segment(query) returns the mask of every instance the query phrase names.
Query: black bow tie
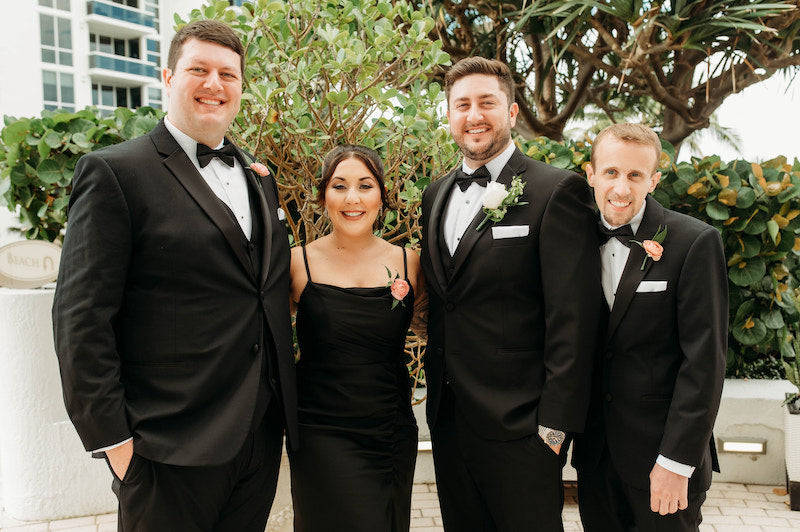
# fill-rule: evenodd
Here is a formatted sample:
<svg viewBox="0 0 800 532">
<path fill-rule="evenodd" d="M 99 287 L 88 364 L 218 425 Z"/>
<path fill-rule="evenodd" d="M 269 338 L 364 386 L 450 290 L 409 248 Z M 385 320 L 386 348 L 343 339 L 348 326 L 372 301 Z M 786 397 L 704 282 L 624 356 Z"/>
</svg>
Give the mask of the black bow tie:
<svg viewBox="0 0 800 532">
<path fill-rule="evenodd" d="M 488 170 L 484 165 L 471 174 L 467 174 L 460 168 L 456 170 L 456 176 L 455 181 L 462 192 L 467 190 L 472 183 L 475 183 L 482 187 L 486 187 L 491 178 L 491 176 Z"/>
<path fill-rule="evenodd" d="M 196 154 L 201 168 L 206 167 L 214 157 L 218 157 L 223 162 L 232 168 L 234 164 L 235 148 L 233 144 L 227 143 L 220 149 L 214 149 L 198 142 Z"/>
<path fill-rule="evenodd" d="M 628 224 L 621 226 L 615 229 L 609 229 L 599 220 L 597 225 L 598 229 L 598 234 L 600 245 L 603 245 L 612 238 L 617 238 L 621 243 L 627 247 L 630 247 L 630 241 L 634 235 L 631 226 Z"/>
</svg>

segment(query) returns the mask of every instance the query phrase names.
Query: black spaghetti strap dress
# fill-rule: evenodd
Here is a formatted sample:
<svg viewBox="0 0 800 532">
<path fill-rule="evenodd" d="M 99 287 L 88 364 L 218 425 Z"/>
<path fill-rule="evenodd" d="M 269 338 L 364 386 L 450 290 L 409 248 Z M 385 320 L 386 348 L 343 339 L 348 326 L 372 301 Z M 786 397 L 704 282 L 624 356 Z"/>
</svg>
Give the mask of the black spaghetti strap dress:
<svg viewBox="0 0 800 532">
<path fill-rule="evenodd" d="M 409 291 L 402 303 L 392 308 L 394 300 L 389 287 L 345 288 L 313 282 L 303 247 L 308 282 L 299 300 L 297 315 L 297 336 L 301 354 L 297 367 L 300 432 L 298 450 L 290 453 L 295 530 L 303 532 L 393 532 L 408 531 L 410 524 L 410 503 L 417 449 L 417 428 L 410 406 L 411 386 L 404 360 L 405 338 L 413 312 L 413 289 Z M 405 278 L 407 267 L 404 250 Z"/>
</svg>

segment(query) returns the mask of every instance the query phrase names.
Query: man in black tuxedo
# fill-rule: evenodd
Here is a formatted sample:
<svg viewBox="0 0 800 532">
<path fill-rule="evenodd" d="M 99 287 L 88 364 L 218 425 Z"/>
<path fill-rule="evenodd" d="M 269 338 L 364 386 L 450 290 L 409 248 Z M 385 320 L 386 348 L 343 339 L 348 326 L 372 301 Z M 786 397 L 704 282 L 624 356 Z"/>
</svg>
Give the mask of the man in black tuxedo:
<svg viewBox="0 0 800 532">
<path fill-rule="evenodd" d="M 531 160 L 517 149 L 509 136 L 518 112 L 511 74 L 506 64 L 477 57 L 460 61 L 448 71 L 445 80 L 451 134 L 464 156 L 463 165 L 427 188 L 422 201 L 423 236 L 422 263 L 429 288 L 430 308 L 425 366 L 428 390 L 427 415 L 431 429 L 437 485 L 446 531 L 560 531 L 563 500 L 561 448 L 566 434 L 583 430 L 600 305 L 599 258 L 590 189 L 582 176 Z M 482 199 L 487 187 L 510 186 L 516 176 L 525 183 L 521 196 L 500 221 L 483 224 Z"/>
<path fill-rule="evenodd" d="M 105 455 L 114 476 L 112 486 L 119 500 L 119 530 L 263 531 L 275 493 L 284 428 L 292 444 L 296 439 L 296 394 L 289 307 L 289 249 L 285 229 L 279 218 L 276 184 L 270 176 L 260 177 L 249 168 L 248 157 L 223 136 L 239 109 L 242 90 L 243 48 L 235 32 L 219 21 L 198 21 L 184 27 L 173 38 L 163 79 L 169 98 L 168 115 L 148 135 L 83 156 L 76 167 L 69 216 L 53 310 L 55 341 L 67 410 L 86 449 Z"/>
<path fill-rule="evenodd" d="M 666 209 L 648 195 L 659 182 L 660 141 L 653 131 L 640 124 L 614 124 L 597 135 L 587 173 L 600 213 L 601 252 L 605 326 L 596 364 L 591 406 L 585 433 L 576 438 L 573 462 L 578 471 L 578 489 L 581 517 L 586 531 L 697 531 L 701 520 L 700 509 L 710 484 L 712 469 L 718 471 L 712 431 L 721 396 L 726 356 L 728 308 L 727 269 L 719 231 L 695 219 Z"/>
</svg>

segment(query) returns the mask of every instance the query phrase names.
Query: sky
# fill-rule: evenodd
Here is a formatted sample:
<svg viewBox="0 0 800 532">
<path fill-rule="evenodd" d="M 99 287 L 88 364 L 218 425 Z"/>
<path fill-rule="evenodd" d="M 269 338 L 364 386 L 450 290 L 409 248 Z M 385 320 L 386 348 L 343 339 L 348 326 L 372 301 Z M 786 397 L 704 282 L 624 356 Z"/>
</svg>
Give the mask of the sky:
<svg viewBox="0 0 800 532">
<path fill-rule="evenodd" d="M 701 141 L 701 148 L 704 155 L 719 155 L 725 161 L 741 158 L 746 160 L 759 162 L 771 159 L 779 155 L 785 155 L 791 165 L 795 157 L 800 159 L 800 76 L 793 80 L 787 75 L 778 73 L 764 81 L 751 86 L 739 93 L 728 97 L 717 111 L 717 117 L 721 125 L 732 128 L 740 135 L 742 142 L 742 154 L 738 155 L 734 150 L 717 142 L 706 134 Z M 686 157 L 682 153 L 681 160 Z"/>
</svg>

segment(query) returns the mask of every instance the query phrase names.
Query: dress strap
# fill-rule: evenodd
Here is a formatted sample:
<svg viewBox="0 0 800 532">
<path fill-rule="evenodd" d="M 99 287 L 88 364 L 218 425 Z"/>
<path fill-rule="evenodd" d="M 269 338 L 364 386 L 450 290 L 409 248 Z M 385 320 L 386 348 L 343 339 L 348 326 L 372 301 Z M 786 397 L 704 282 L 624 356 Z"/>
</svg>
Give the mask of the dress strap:
<svg viewBox="0 0 800 532">
<path fill-rule="evenodd" d="M 408 279 L 407 259 L 407 255 L 405 247 L 400 246 L 403 252 L 404 266 L 404 279 Z"/>
<path fill-rule="evenodd" d="M 307 259 L 307 255 L 305 246 L 302 246 L 302 250 L 305 267 L 307 273 L 308 281 L 311 282 L 311 279 L 309 267 Z"/>
</svg>

